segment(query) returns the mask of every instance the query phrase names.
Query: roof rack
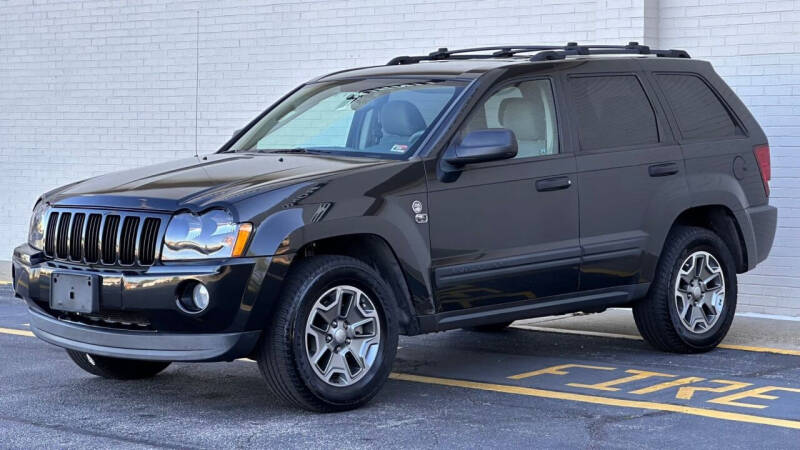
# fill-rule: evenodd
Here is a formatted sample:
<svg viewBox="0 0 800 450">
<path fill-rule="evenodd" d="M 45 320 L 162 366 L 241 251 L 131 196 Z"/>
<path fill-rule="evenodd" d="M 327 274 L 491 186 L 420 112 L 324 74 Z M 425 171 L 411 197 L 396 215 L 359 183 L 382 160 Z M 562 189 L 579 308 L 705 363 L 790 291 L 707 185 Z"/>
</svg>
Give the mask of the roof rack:
<svg viewBox="0 0 800 450">
<path fill-rule="evenodd" d="M 529 58 L 530 61 L 562 60 L 571 55 L 604 55 L 627 54 L 652 55 L 659 57 L 684 58 L 691 58 L 685 50 L 655 50 L 645 45 L 641 45 L 637 42 L 630 42 L 626 45 L 580 45 L 572 41 L 564 46 L 532 45 L 485 47 L 481 47 L 451 50 L 441 48 L 424 56 L 402 56 L 396 57 L 389 61 L 386 65 L 394 65 L 413 64 L 422 61 L 464 59 L 482 59 L 514 57 L 521 53 L 538 52 Z M 486 52 L 491 50 L 492 53 L 470 54 L 477 52 Z"/>
</svg>

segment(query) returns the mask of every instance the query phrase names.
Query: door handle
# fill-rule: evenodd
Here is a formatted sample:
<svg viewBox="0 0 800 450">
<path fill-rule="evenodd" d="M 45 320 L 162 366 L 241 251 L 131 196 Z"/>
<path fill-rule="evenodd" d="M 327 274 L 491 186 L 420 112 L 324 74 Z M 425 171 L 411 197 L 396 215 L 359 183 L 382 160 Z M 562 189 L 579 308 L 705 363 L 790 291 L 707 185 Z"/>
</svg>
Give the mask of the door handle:
<svg viewBox="0 0 800 450">
<path fill-rule="evenodd" d="M 657 164 L 649 166 L 648 170 L 651 177 L 658 177 L 667 176 L 675 174 L 679 172 L 679 167 L 677 163 L 664 163 L 662 164 Z"/>
<path fill-rule="evenodd" d="M 559 190 L 568 188 L 572 185 L 570 178 L 565 176 L 560 176 L 562 177 L 557 177 L 538 180 L 535 182 L 536 190 L 542 192 Z"/>
</svg>

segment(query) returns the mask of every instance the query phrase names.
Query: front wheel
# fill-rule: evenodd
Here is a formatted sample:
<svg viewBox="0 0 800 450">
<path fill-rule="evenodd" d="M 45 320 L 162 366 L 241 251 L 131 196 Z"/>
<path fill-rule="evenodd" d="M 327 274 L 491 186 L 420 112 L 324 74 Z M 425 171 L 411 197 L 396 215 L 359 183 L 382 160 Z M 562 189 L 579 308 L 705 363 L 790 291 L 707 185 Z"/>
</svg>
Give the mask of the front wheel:
<svg viewBox="0 0 800 450">
<path fill-rule="evenodd" d="M 728 332 L 735 314 L 737 295 L 737 282 L 734 260 L 726 244 L 713 231 L 696 227 L 677 227 L 668 237 L 648 297 L 634 304 L 633 313 L 637 327 L 646 341 L 658 349 L 679 353 L 695 353 L 711 350 L 719 344 Z"/>
<path fill-rule="evenodd" d="M 264 332 L 258 351 L 259 367 L 271 391 L 277 396 L 295 405 L 318 412 L 341 411 L 359 407 L 371 399 L 379 390 L 389 375 L 397 348 L 398 334 L 393 294 L 388 285 L 374 268 L 355 258 L 332 255 L 321 255 L 299 262 L 285 282 L 280 302 Z"/>
<path fill-rule="evenodd" d="M 72 350 L 66 350 L 69 356 L 75 364 L 87 372 L 93 375 L 105 378 L 123 380 L 143 379 L 153 377 L 168 367 L 171 362 L 147 361 L 133 360 L 101 356 Z"/>
</svg>

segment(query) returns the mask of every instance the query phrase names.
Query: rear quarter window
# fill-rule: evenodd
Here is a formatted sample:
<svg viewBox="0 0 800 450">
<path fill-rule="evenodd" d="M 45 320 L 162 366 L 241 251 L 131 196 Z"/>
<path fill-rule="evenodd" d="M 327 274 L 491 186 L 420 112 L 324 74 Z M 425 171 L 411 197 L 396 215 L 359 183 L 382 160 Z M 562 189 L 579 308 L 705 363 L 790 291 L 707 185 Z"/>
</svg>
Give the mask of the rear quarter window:
<svg viewBox="0 0 800 450">
<path fill-rule="evenodd" d="M 656 74 L 656 78 L 674 115 L 682 137 L 687 140 L 696 140 L 715 139 L 738 136 L 743 134 L 726 107 L 705 81 L 695 75 L 687 74 Z"/>
<path fill-rule="evenodd" d="M 578 132 L 581 150 L 589 150 L 654 144 L 659 142 L 657 122 L 653 108 L 638 78 L 633 75 L 605 75 L 601 76 L 578 76 L 569 78 L 568 82 L 578 126 Z"/>
</svg>

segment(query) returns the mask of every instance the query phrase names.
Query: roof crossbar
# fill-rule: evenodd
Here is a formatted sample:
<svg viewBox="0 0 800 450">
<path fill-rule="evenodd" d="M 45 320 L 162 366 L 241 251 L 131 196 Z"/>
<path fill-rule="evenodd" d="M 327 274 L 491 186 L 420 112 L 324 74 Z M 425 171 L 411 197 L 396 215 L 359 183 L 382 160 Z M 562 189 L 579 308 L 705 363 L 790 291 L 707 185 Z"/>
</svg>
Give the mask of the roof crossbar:
<svg viewBox="0 0 800 450">
<path fill-rule="evenodd" d="M 483 47 L 450 50 L 446 48 L 441 48 L 424 56 L 402 56 L 396 57 L 389 61 L 387 65 L 413 64 L 422 61 L 426 61 L 453 59 L 474 59 L 507 58 L 523 53 L 538 52 L 528 59 L 534 61 L 560 60 L 573 55 L 606 55 L 627 54 L 654 55 L 658 57 L 691 58 L 685 50 L 655 50 L 645 45 L 641 45 L 637 42 L 631 42 L 626 45 L 581 45 L 571 42 L 564 46 L 534 45 Z M 492 51 L 492 53 L 473 53 Z"/>
</svg>

